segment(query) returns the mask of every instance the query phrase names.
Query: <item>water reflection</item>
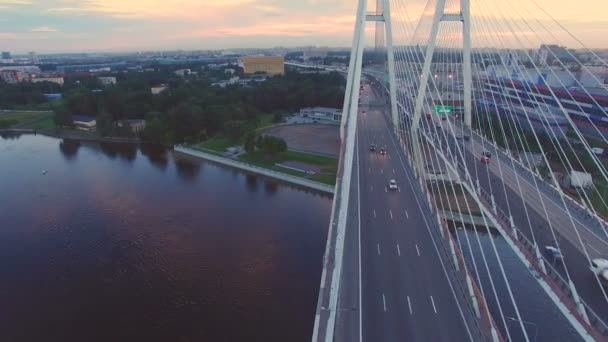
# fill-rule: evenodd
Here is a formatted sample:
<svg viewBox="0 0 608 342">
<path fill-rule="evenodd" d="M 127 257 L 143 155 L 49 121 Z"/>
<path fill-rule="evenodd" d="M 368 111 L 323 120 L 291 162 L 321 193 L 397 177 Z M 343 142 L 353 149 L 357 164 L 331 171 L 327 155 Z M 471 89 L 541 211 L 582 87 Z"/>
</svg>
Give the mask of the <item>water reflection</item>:
<svg viewBox="0 0 608 342">
<path fill-rule="evenodd" d="M 65 159 L 69 161 L 74 159 L 76 156 L 81 145 L 80 141 L 65 139 L 59 143 L 59 148 L 61 152 Z"/>
<path fill-rule="evenodd" d="M 179 158 L 175 160 L 176 169 L 178 176 L 183 180 L 190 183 L 195 182 L 197 178 L 200 171 L 201 166 L 199 162 L 195 161 L 188 160 L 183 158 Z"/>
<path fill-rule="evenodd" d="M 168 153 L 167 149 L 161 146 L 149 144 L 141 144 L 139 147 L 142 154 L 147 157 L 151 164 L 162 171 L 165 171 L 168 165 Z"/>
<path fill-rule="evenodd" d="M 271 195 L 273 195 L 278 191 L 279 185 L 276 181 L 268 179 L 267 178 L 264 182 L 264 188 L 266 192 L 266 194 Z"/>
<path fill-rule="evenodd" d="M 132 157 L 134 145 L 121 146 L 64 140 L 24 135 L 18 143 L 0 139 L 0 242 L 0 302 L 0 341 L 85 341 L 90 342 L 123 341 L 247 341 L 251 339 L 270 342 L 309 341 L 314 318 L 331 199 L 314 195 L 275 181 L 265 181 L 264 177 L 239 173 L 230 168 L 207 166 L 205 162 L 179 157 L 161 147 L 146 145 L 138 147 L 142 156 Z M 52 172 L 52 178 L 28 171 L 41 165 Z"/>
<path fill-rule="evenodd" d="M 258 187 L 257 178 L 255 175 L 251 174 L 246 174 L 246 185 L 250 192 L 257 192 Z"/>
<path fill-rule="evenodd" d="M 132 163 L 136 159 L 137 153 L 137 145 L 133 144 L 127 144 L 107 142 L 103 142 L 99 144 L 99 145 L 102 152 L 111 159 L 115 159 L 117 157 L 130 163 Z"/>
<path fill-rule="evenodd" d="M 18 140 L 21 136 L 22 135 L 21 133 L 11 132 L 0 132 L 0 137 L 1 137 L 6 140 Z"/>
</svg>

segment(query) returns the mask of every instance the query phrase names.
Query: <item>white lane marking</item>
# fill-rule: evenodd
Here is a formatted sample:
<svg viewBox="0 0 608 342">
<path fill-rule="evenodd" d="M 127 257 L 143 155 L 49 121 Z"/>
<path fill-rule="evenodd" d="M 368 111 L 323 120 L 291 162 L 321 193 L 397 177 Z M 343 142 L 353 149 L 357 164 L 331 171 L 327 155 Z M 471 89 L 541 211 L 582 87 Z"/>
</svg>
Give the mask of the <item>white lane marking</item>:
<svg viewBox="0 0 608 342">
<path fill-rule="evenodd" d="M 398 188 L 398 192 L 401 192 L 401 188 L 399 186 Z"/>
<path fill-rule="evenodd" d="M 374 208 L 373 213 L 374 218 L 376 218 L 376 212 Z"/>
<path fill-rule="evenodd" d="M 410 314 L 413 314 L 411 303 L 410 297 L 408 295 L 407 297 L 408 305 Z"/>
<path fill-rule="evenodd" d="M 358 288 L 359 292 L 359 342 L 363 342 L 363 336 L 362 319 L 363 315 L 362 298 L 362 277 L 361 242 L 361 208 L 360 195 L 361 191 L 357 191 L 358 211 L 358 256 L 359 270 L 358 274 L 359 278 L 359 284 Z M 358 134 L 356 134 L 357 162 L 357 168 L 359 169 L 360 164 L 359 161 L 359 147 Z M 361 189 L 360 176 L 360 172 L 357 172 L 357 177 L 358 189 Z"/>
<path fill-rule="evenodd" d="M 369 167 L 368 170 L 368 174 L 371 174 L 371 167 Z"/>
<path fill-rule="evenodd" d="M 397 251 L 399 256 L 401 256 L 401 253 L 399 244 L 397 244 Z"/>
<path fill-rule="evenodd" d="M 596 253 L 601 254 L 600 251 L 599 251 L 594 247 L 589 244 L 587 244 L 587 246 L 595 251 Z"/>
<path fill-rule="evenodd" d="M 392 210 L 390 210 L 389 208 L 389 214 L 392 221 L 393 218 Z"/>
<path fill-rule="evenodd" d="M 385 192 L 387 192 L 387 188 L 385 186 Z"/>
<path fill-rule="evenodd" d="M 405 210 L 405 214 L 407 219 L 409 219 L 409 216 L 407 210 Z"/>
<path fill-rule="evenodd" d="M 419 255 L 420 257 L 420 252 L 417 244 L 415 244 L 416 249 L 418 257 Z"/>
<path fill-rule="evenodd" d="M 371 192 L 373 192 L 373 185 L 371 185 Z"/>
<path fill-rule="evenodd" d="M 380 172 L 381 170 L 381 174 L 383 174 L 383 169 L 381 167 Z"/>
<path fill-rule="evenodd" d="M 395 169 L 392 170 L 394 175 L 395 173 L 396 175 Z"/>
<path fill-rule="evenodd" d="M 431 294 L 430 298 L 432 303 L 433 309 L 435 313 L 436 315 L 437 313 L 437 312 L 433 297 Z"/>
<path fill-rule="evenodd" d="M 387 309 L 385 297 L 384 293 L 382 293 L 383 306 L 385 313 L 387 310 Z"/>
<path fill-rule="evenodd" d="M 378 255 L 381 255 L 380 248 L 379 244 L 377 244 L 377 251 Z"/>
</svg>

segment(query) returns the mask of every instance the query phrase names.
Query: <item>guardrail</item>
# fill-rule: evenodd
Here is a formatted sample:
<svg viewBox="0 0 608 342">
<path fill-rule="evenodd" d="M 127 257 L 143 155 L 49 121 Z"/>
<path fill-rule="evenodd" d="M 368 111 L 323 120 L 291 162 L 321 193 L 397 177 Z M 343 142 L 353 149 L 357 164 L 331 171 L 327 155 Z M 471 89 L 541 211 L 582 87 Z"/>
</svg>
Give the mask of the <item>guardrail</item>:
<svg viewBox="0 0 608 342">
<path fill-rule="evenodd" d="M 536 249 L 541 247 L 534 245 L 519 228 L 510 224 L 511 220 L 511 216 L 506 213 L 499 207 L 494 207 L 494 211 L 495 217 L 505 233 L 509 235 L 534 268 L 533 272 L 534 276 L 544 278 L 546 282 L 550 285 L 553 291 L 560 297 L 562 302 L 570 311 L 584 326 L 585 319 L 575 306 L 574 302 L 578 300 L 585 308 L 589 320 L 589 324 L 599 332 L 604 337 L 608 336 L 608 326 L 590 307 L 584 300 L 573 293 L 569 282 L 562 277 L 558 270 L 553 267 L 553 262 L 549 261 L 544 255 L 537 253 Z M 479 193 L 486 206 L 492 208 L 491 203 L 491 196 L 484 190 L 480 188 Z"/>
<path fill-rule="evenodd" d="M 608 222 L 602 217 L 598 215 L 577 200 L 556 187 L 556 186 L 548 182 L 539 174 L 525 165 L 519 160 L 515 158 L 505 149 L 495 144 L 474 130 L 471 130 L 474 136 L 481 140 L 483 144 L 487 144 L 493 146 L 494 150 L 500 152 L 502 155 L 496 155 L 500 158 L 506 158 L 521 170 L 526 175 L 535 179 L 535 183 L 540 185 L 543 189 L 548 190 L 553 192 L 553 195 L 561 196 L 562 193 L 567 200 L 565 205 L 569 205 L 569 208 L 580 214 L 585 215 L 585 219 L 593 219 L 594 226 L 597 223 L 596 227 L 603 230 L 608 228 Z"/>
<path fill-rule="evenodd" d="M 334 187 L 320 182 L 313 181 L 272 170 L 247 163 L 223 157 L 178 145 L 174 149 L 175 151 L 192 156 L 197 157 L 220 164 L 258 174 L 289 183 L 316 190 L 325 193 L 330 194 L 334 194 Z"/>
</svg>

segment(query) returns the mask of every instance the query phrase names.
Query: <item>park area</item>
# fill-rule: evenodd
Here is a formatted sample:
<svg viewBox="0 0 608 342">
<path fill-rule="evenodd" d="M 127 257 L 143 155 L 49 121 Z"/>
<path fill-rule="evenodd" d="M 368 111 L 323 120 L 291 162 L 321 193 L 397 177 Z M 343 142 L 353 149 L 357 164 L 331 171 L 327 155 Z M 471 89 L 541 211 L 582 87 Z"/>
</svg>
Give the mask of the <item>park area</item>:
<svg viewBox="0 0 608 342">
<path fill-rule="evenodd" d="M 48 120 L 52 121 L 52 112 L 24 111 L 0 111 L 0 128 L 7 128 L 24 125 L 28 125 L 29 122 L 33 124 L 41 121 Z"/>
<path fill-rule="evenodd" d="M 325 125 L 314 124 L 310 125 L 287 125 L 275 126 L 262 131 L 261 135 L 280 138 L 286 142 L 288 149 L 274 153 L 268 153 L 258 147 L 255 151 L 246 152 L 240 148 L 242 142 L 232 140 L 224 136 L 217 136 L 200 143 L 190 145 L 190 147 L 205 152 L 234 159 L 265 168 L 327 184 L 334 185 L 338 166 L 339 138 L 337 125 Z"/>
</svg>

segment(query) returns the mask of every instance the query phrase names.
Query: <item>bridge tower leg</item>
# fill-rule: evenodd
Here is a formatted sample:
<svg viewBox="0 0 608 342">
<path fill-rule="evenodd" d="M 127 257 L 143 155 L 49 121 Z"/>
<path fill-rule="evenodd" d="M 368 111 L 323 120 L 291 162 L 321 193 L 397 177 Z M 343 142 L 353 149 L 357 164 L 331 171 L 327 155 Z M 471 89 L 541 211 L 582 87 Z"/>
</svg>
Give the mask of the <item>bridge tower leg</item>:
<svg viewBox="0 0 608 342">
<path fill-rule="evenodd" d="M 411 128 L 412 151 L 417 169 L 422 173 L 424 173 L 418 133 L 425 99 L 426 99 L 428 82 L 431 71 L 431 66 L 434 53 L 436 46 L 440 23 L 452 21 L 462 22 L 463 26 L 463 67 L 464 89 L 464 124 L 466 128 L 470 128 L 471 124 L 472 90 L 471 44 L 470 29 L 470 5 L 469 0 L 460 0 L 460 13 L 445 13 L 446 0 L 437 0 L 437 2 L 432 24 L 431 33 L 427 44 L 422 72 L 415 104 Z"/>
<path fill-rule="evenodd" d="M 390 4 L 389 0 L 377 0 L 377 13 L 370 13 L 366 15 L 366 21 L 375 22 L 376 24 L 376 51 L 380 50 L 378 45 L 381 41 L 378 35 L 382 35 L 386 40 L 386 46 L 388 70 L 388 77 L 390 102 L 391 118 L 394 129 L 398 129 L 399 125 L 399 118 L 397 102 L 397 95 L 396 84 L 394 51 L 392 23 L 391 19 Z M 377 31 L 382 27 L 382 23 L 384 26 L 384 30 Z"/>
</svg>

